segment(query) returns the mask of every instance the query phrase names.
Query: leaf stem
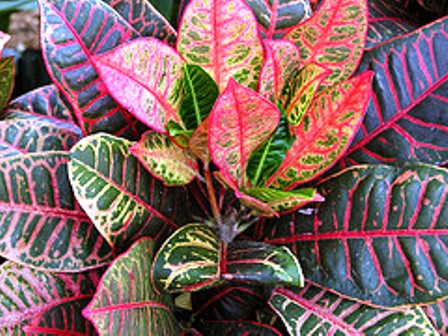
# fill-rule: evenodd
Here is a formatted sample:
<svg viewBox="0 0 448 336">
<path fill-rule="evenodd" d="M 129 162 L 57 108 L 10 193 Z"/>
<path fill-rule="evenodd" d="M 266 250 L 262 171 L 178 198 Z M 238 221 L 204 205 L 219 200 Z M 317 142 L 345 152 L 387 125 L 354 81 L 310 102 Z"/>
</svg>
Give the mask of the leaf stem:
<svg viewBox="0 0 448 336">
<path fill-rule="evenodd" d="M 204 174 L 206 182 L 208 194 L 209 197 L 213 215 L 215 220 L 218 227 L 222 227 L 222 220 L 221 215 L 217 201 L 211 175 L 208 164 L 204 164 Z"/>
</svg>

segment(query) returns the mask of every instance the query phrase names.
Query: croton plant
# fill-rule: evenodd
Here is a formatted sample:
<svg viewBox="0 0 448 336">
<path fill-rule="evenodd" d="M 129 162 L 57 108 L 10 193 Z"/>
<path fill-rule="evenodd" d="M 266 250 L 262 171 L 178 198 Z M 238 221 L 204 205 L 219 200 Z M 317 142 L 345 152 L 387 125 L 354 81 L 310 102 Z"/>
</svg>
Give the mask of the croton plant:
<svg viewBox="0 0 448 336">
<path fill-rule="evenodd" d="M 146 0 L 40 0 L 42 52 L 54 84 L 38 89 L 7 103 L 12 88 L 13 60 L 0 59 L 0 215 L 0 255 L 6 259 L 0 266 L 0 334 L 7 335 L 377 335 L 430 335 L 448 333 L 448 171 L 443 167 L 448 160 L 448 18 L 439 18 L 446 10 L 444 1 L 364 0 L 195 0 L 178 2 L 177 30 Z M 0 50 L 9 36 L 0 34 Z"/>
</svg>

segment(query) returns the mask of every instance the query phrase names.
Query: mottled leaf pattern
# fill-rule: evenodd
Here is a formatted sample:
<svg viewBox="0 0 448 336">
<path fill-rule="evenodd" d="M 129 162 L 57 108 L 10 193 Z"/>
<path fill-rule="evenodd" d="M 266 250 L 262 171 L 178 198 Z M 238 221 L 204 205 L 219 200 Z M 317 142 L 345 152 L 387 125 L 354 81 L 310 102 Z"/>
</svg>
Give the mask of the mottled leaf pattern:
<svg viewBox="0 0 448 336">
<path fill-rule="evenodd" d="M 402 20 L 394 18 L 378 18 L 376 19 L 372 19 L 369 21 L 368 36 L 367 34 L 366 48 L 367 50 L 372 48 L 381 43 L 385 43 L 387 40 L 404 35 L 411 32 L 417 28 L 415 26 Z"/>
<path fill-rule="evenodd" d="M 303 23 L 298 25 L 288 32 L 285 38 L 295 43 L 299 48 L 303 65 L 313 63 L 332 70 L 332 74 L 325 80 L 324 85 L 327 86 L 337 83 L 349 77 L 356 69 L 363 53 L 367 31 L 367 0 L 325 0 L 314 15 Z"/>
<path fill-rule="evenodd" d="M 167 232 L 185 222 L 187 215 L 185 192 L 179 188 L 166 188 L 147 171 L 129 151 L 132 142 L 104 134 L 99 134 L 82 139 L 73 149 L 70 154 L 69 175 L 76 197 L 83 208 L 106 239 L 114 246 L 123 247 L 140 237 L 145 236 L 162 239 Z"/>
<path fill-rule="evenodd" d="M 197 161 L 193 158 L 183 149 L 174 144 L 166 135 L 151 131 L 144 134 L 140 142 L 130 147 L 130 151 L 152 175 L 161 180 L 166 186 L 186 185 L 199 175 L 199 167 Z"/>
<path fill-rule="evenodd" d="M 448 335 L 448 299 L 444 299 L 446 300 L 422 307 L 424 311 L 440 335 Z"/>
<path fill-rule="evenodd" d="M 92 295 L 99 281 L 100 272 L 96 271 L 91 271 L 87 273 L 71 274 L 44 272 L 32 269 L 10 262 L 5 262 L 0 267 L 0 335 L 25 335 L 21 328 L 28 323 L 32 318 L 53 306 L 66 300 L 66 299 L 83 295 Z"/>
<path fill-rule="evenodd" d="M 5 58 L 0 58 L 0 113 L 4 107 L 7 103 L 11 95 L 13 87 L 14 79 L 14 61 L 12 57 Z"/>
<path fill-rule="evenodd" d="M 82 313 L 93 323 L 101 335 L 120 335 L 124 333 L 129 333 L 135 335 L 180 335 L 181 329 L 174 316 L 171 298 L 165 294 L 157 294 L 153 288 L 149 277 L 151 265 L 153 261 L 155 245 L 153 241 L 146 237 L 136 243 L 124 254 L 114 261 L 103 277 L 92 301 Z"/>
<path fill-rule="evenodd" d="M 177 113 L 180 103 L 180 97 L 182 81 L 182 74 L 183 60 L 177 52 L 167 45 L 153 38 L 141 38 L 118 47 L 107 53 L 94 58 L 96 66 L 111 95 L 123 106 L 146 125 L 160 132 L 166 132 L 165 127 L 169 120 L 180 122 Z"/>
<path fill-rule="evenodd" d="M 187 62 L 201 66 L 208 72 L 218 85 L 221 91 L 225 89 L 230 79 L 234 78 L 242 85 L 255 89 L 258 83 L 259 74 L 263 60 L 263 51 L 262 42 L 258 34 L 256 20 L 251 10 L 243 0 L 235 0 L 230 2 L 225 0 L 192 0 L 184 12 L 180 25 L 177 49 Z"/>
<path fill-rule="evenodd" d="M 249 187 L 249 182 L 245 173 L 247 164 L 251 153 L 261 145 L 276 129 L 280 119 L 280 113 L 274 105 L 251 90 L 242 86 L 232 79 L 228 86 L 216 102 L 211 114 L 209 137 L 210 150 L 213 160 L 218 167 L 236 181 L 238 186 L 243 189 Z"/>
<path fill-rule="evenodd" d="M 291 336 L 308 335 L 385 335 L 393 335 L 397 333 L 415 335 L 434 335 L 435 331 L 420 308 L 410 308 L 404 311 L 384 310 L 367 306 L 357 302 L 346 299 L 323 289 L 308 284 L 302 290 L 278 288 L 274 291 L 269 301 L 270 306 L 279 314 L 287 326 L 288 332 Z"/>
<path fill-rule="evenodd" d="M 296 136 L 296 140 L 287 154 L 281 166 L 267 181 L 266 185 L 281 189 L 290 188 L 296 184 L 303 183 L 310 180 L 329 168 L 333 165 L 350 144 L 362 120 L 370 94 L 371 73 L 364 73 L 327 89 L 315 98 L 303 118 L 301 123 L 294 128 L 293 132 Z"/>
<path fill-rule="evenodd" d="M 68 154 L 60 152 L 49 152 L 44 154 L 40 153 L 21 155 L 0 159 L 0 255 L 8 259 L 37 268 L 46 270 L 70 272 L 76 272 L 105 265 L 112 260 L 112 252 L 105 239 L 101 237 L 92 223 L 76 202 L 67 177 L 67 170 Z"/>
</svg>

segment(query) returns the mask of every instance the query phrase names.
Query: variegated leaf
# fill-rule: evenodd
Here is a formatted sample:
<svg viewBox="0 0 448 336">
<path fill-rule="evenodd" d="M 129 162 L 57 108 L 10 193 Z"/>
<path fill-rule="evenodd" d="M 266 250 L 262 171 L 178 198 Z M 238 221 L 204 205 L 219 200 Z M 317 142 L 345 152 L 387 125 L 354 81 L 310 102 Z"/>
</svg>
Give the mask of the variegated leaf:
<svg viewBox="0 0 448 336">
<path fill-rule="evenodd" d="M 184 12 L 180 25 L 177 49 L 187 62 L 201 66 L 208 72 L 218 85 L 221 91 L 225 89 L 230 79 L 234 78 L 241 84 L 253 89 L 257 87 L 259 75 L 263 60 L 263 51 L 262 42 L 258 34 L 256 20 L 251 10 L 243 0 L 235 0 L 230 2 L 225 0 L 192 0 Z"/>
<path fill-rule="evenodd" d="M 423 310 L 433 324 L 435 329 L 439 332 L 440 335 L 448 335 L 448 299 L 429 305 L 423 306 Z"/>
<path fill-rule="evenodd" d="M 291 28 L 311 16 L 311 7 L 308 0 L 272 0 L 268 1 L 258 0 L 246 0 L 246 2 L 252 9 L 257 18 L 259 25 L 259 29 L 264 37 L 268 39 L 277 39 L 282 38 L 285 33 Z"/>
<path fill-rule="evenodd" d="M 144 134 L 142 140 L 129 148 L 130 151 L 153 176 L 161 180 L 167 186 L 174 186 L 189 184 L 195 177 L 199 176 L 199 167 L 197 161 L 193 158 L 183 149 L 174 144 L 166 135 L 151 131 Z"/>
<path fill-rule="evenodd" d="M 250 321 L 241 321 L 237 320 L 235 321 L 210 321 L 205 324 L 204 335 L 224 336 L 233 335 L 256 336 L 281 336 L 282 334 L 277 330 L 271 326 L 256 322 Z"/>
<path fill-rule="evenodd" d="M 21 328 L 37 315 L 53 306 L 70 298 L 85 295 L 92 295 L 99 281 L 100 272 L 96 271 L 74 274 L 45 272 L 31 269 L 11 262 L 5 262 L 0 267 L 0 334 L 5 336 L 14 335 L 25 335 Z"/>
<path fill-rule="evenodd" d="M 6 105 L 11 96 L 14 82 L 14 61 L 12 57 L 5 58 L 0 58 L 0 112 L 3 111 L 4 106 Z"/>
<path fill-rule="evenodd" d="M 105 134 L 99 134 L 82 139 L 70 152 L 69 177 L 76 197 L 83 208 L 106 239 L 114 246 L 121 248 L 143 236 L 162 238 L 172 229 L 177 228 L 187 220 L 187 203 L 185 191 L 180 188 L 166 188 L 147 171 L 129 151 L 129 147 L 135 143 Z"/>
<path fill-rule="evenodd" d="M 83 315 L 89 319 L 96 327 L 100 335 L 120 335 L 128 333 L 134 335 L 181 335 L 181 329 L 173 313 L 173 306 L 170 297 L 166 294 L 157 294 L 150 281 L 151 265 L 154 257 L 155 243 L 151 239 L 143 238 L 137 242 L 125 253 L 115 260 L 104 275 L 92 301 L 83 311 Z"/>
<path fill-rule="evenodd" d="M 211 160 L 210 156 L 209 145 L 209 137 L 210 117 L 207 117 L 199 126 L 196 130 L 191 136 L 189 142 L 188 147 L 191 154 L 202 161 L 205 164 L 209 164 L 210 160 Z"/>
<path fill-rule="evenodd" d="M 259 147 L 276 129 L 280 119 L 280 113 L 276 107 L 271 103 L 251 90 L 242 86 L 232 79 L 228 86 L 218 99 L 211 113 L 209 136 L 210 151 L 213 160 L 220 169 L 228 174 L 231 178 L 237 182 L 238 187 L 245 189 L 250 186 L 246 173 L 246 167 L 251 153 Z"/>
<path fill-rule="evenodd" d="M 349 146 L 363 118 L 371 92 L 370 86 L 372 73 L 366 72 L 327 89 L 317 96 L 313 101 L 299 125 L 294 128 L 296 139 L 279 169 L 267 180 L 266 185 L 281 189 L 290 188 L 297 184 L 303 183 L 314 178 L 328 169 L 333 165 Z"/>
<path fill-rule="evenodd" d="M 0 255 L 16 262 L 45 270 L 72 272 L 78 272 L 83 270 L 102 266 L 110 262 L 112 258 L 112 252 L 106 240 L 102 238 L 92 223 L 76 202 L 68 180 L 67 171 L 68 154 L 61 152 L 48 152 L 42 154 L 38 153 L 19 155 L 8 158 L 0 159 Z"/>
<path fill-rule="evenodd" d="M 181 99 L 182 76 L 183 60 L 177 52 L 167 45 L 153 38 L 141 38 L 118 47 L 111 51 L 94 58 L 95 64 L 102 79 L 113 97 L 123 106 L 146 125 L 160 132 L 166 132 L 166 125 L 170 119 L 181 124 L 177 113 Z"/>
<path fill-rule="evenodd" d="M 324 81 L 323 85 L 328 86 L 342 81 L 350 76 L 356 69 L 361 59 L 365 45 L 365 41 L 367 32 L 367 20 L 368 16 L 367 7 L 367 0 L 325 0 L 314 15 L 309 19 L 290 30 L 284 38 L 295 43 L 299 48 L 303 65 L 313 63 L 332 70 L 332 74 Z"/>
<path fill-rule="evenodd" d="M 325 290 L 312 285 L 308 283 L 302 290 L 279 288 L 275 289 L 269 301 L 270 306 L 280 315 L 286 325 L 289 335 L 294 336 L 317 335 L 394 335 L 399 334 L 422 335 L 435 335 L 435 330 L 425 316 L 421 308 L 416 307 L 403 310 L 385 310 L 368 306 L 358 302 L 352 301 Z"/>
<path fill-rule="evenodd" d="M 403 20 L 396 18 L 378 18 L 372 19 L 372 17 L 369 21 L 369 25 L 367 38 L 366 45 L 366 49 L 370 49 L 393 38 L 398 37 L 401 35 L 405 35 L 411 32 L 417 28 L 413 25 Z"/>
</svg>

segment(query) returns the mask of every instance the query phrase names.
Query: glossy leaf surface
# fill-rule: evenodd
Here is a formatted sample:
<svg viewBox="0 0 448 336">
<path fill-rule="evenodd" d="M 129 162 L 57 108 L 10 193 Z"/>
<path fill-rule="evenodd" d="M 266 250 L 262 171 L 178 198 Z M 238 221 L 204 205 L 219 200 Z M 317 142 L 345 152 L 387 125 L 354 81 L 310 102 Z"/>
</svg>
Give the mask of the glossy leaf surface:
<svg viewBox="0 0 448 336">
<path fill-rule="evenodd" d="M 390 39 L 404 35 L 409 33 L 416 29 L 414 25 L 402 20 L 394 18 L 379 18 L 375 19 L 371 19 L 369 22 L 369 26 L 366 44 L 366 50 L 370 49 L 381 43 L 384 43 Z"/>
<path fill-rule="evenodd" d="M 262 42 L 258 34 L 256 20 L 251 10 L 243 0 L 237 0 L 230 2 L 223 0 L 192 0 L 183 14 L 180 25 L 177 49 L 187 62 L 201 66 L 208 72 L 218 85 L 221 92 L 225 89 L 230 79 L 234 78 L 242 85 L 255 89 L 258 83 L 259 74 L 263 60 L 263 51 Z"/>
<path fill-rule="evenodd" d="M 12 57 L 6 58 L 0 58 L 0 111 L 2 111 L 4 107 L 7 103 L 11 95 L 13 87 L 14 79 L 14 61 Z M 1 57 L 1 52 L 0 55 Z"/>
<path fill-rule="evenodd" d="M 141 38 L 118 47 L 107 53 L 94 58 L 96 66 L 111 95 L 124 107 L 146 125 L 160 132 L 165 132 L 166 123 L 170 120 L 179 122 L 177 112 L 180 104 L 183 60 L 177 52 L 167 45 L 153 38 Z"/>
<path fill-rule="evenodd" d="M 103 236 L 114 246 L 122 247 L 142 236 L 147 236 L 155 238 L 162 237 L 170 230 L 176 228 L 186 220 L 185 208 L 186 200 L 184 191 L 178 188 L 166 188 L 147 171 L 129 151 L 129 147 L 135 143 L 105 134 L 99 134 L 82 139 L 70 152 L 69 177 L 77 199 Z"/>
<path fill-rule="evenodd" d="M 314 335 L 318 334 L 331 335 L 392 335 L 398 331 L 402 334 L 434 335 L 435 331 L 420 308 L 416 307 L 403 311 L 386 310 L 370 307 L 357 302 L 346 299 L 307 283 L 305 288 L 296 290 L 280 288 L 275 289 L 269 301 L 270 306 L 280 315 L 286 325 L 290 335 Z"/>
<path fill-rule="evenodd" d="M 365 163 L 374 163 L 401 164 L 411 162 L 422 162 L 434 164 L 444 164 L 448 159 L 448 118 L 446 112 L 447 107 L 448 79 L 448 46 L 446 42 L 448 35 L 448 17 L 424 27 L 407 36 L 395 39 L 372 49 L 365 54 L 359 70 L 370 69 L 375 71 L 373 86 L 374 94 L 368 107 L 365 120 L 353 143 L 340 162 L 341 167 Z"/>
<path fill-rule="evenodd" d="M 130 151 L 153 176 L 161 180 L 167 186 L 177 186 L 187 184 L 199 175 L 199 167 L 197 161 L 193 158 L 183 149 L 174 144 L 166 135 L 151 131 L 144 134 L 142 140 L 129 148 Z"/>
<path fill-rule="evenodd" d="M 327 89 L 320 94 L 314 99 L 299 125 L 293 129 L 296 139 L 280 167 L 267 181 L 266 185 L 281 189 L 290 188 L 296 184 L 303 183 L 312 179 L 333 165 L 350 144 L 363 118 L 370 94 L 371 73 L 364 73 Z"/>
<path fill-rule="evenodd" d="M 446 219 L 448 211 L 447 195 L 448 191 L 448 173 L 444 169 L 423 165 L 397 168 L 380 165 L 352 168 L 324 181 L 317 186 L 318 192 L 325 197 L 325 201 L 309 214 L 299 212 L 264 223 L 259 234 L 253 238 L 268 237 L 265 243 L 287 245 L 298 257 L 306 278 L 318 285 L 378 306 L 393 307 L 415 304 L 431 303 L 448 296 L 448 275 L 446 266 L 448 229 Z"/>
<path fill-rule="evenodd" d="M 88 134 L 103 131 L 132 138 L 138 138 L 141 132 L 136 119 L 113 100 L 99 77 L 92 61 L 93 56 L 107 51 L 136 36 L 137 32 L 115 11 L 101 0 L 82 0 L 74 2 L 65 0 L 39 0 L 42 20 L 41 29 L 43 55 L 50 75 L 58 88 L 66 97 L 72 105 L 81 128 Z M 91 20 L 94 16 L 96 20 Z"/>
<path fill-rule="evenodd" d="M 5 335 L 24 335 L 21 329 L 25 325 L 33 318 L 56 304 L 64 301 L 69 298 L 84 295 L 92 295 L 99 281 L 100 272 L 92 271 L 85 273 L 74 274 L 52 273 L 35 270 L 10 262 L 5 262 L 0 267 L 0 334 Z"/>
<path fill-rule="evenodd" d="M 0 159 L 0 237 L 0 255 L 8 259 L 37 268 L 46 270 L 70 272 L 79 272 L 83 270 L 102 266 L 110 262 L 112 258 L 112 252 L 106 241 L 101 236 L 87 216 L 78 205 L 71 190 L 67 175 L 67 163 L 70 159 L 66 153 L 58 152 L 49 152 L 45 154 L 36 153 L 21 155 Z"/>
<path fill-rule="evenodd" d="M 249 184 L 246 174 L 246 169 L 250 154 L 262 144 L 276 129 L 280 119 L 280 113 L 274 105 L 251 90 L 240 85 L 232 79 L 229 85 L 219 98 L 214 107 L 211 114 L 209 136 L 209 142 L 211 155 L 214 162 L 220 169 L 228 174 L 237 184 L 241 188 L 247 188 Z"/>
<path fill-rule="evenodd" d="M 104 275 L 92 301 L 83 311 L 83 315 L 93 323 L 100 335 L 119 335 L 126 331 L 136 335 L 179 335 L 181 330 L 179 325 L 174 316 L 172 304 L 169 296 L 157 294 L 151 285 L 150 276 L 150 270 L 154 255 L 155 244 L 151 239 L 143 238 L 136 243 L 125 253 L 115 260 Z"/>
<path fill-rule="evenodd" d="M 326 79 L 323 85 L 328 86 L 342 81 L 350 76 L 356 69 L 363 53 L 367 31 L 367 0 L 325 0 L 323 3 L 310 19 L 291 29 L 284 38 L 295 43 L 299 48 L 303 65 L 313 63 L 332 70 L 332 74 Z"/>
<path fill-rule="evenodd" d="M 311 15 L 311 7 L 308 0 L 273 0 L 269 1 L 257 0 L 246 0 L 246 2 L 252 9 L 257 18 L 259 25 L 259 29 L 264 37 L 268 39 L 280 38 L 292 27 L 296 25 Z"/>
<path fill-rule="evenodd" d="M 35 336 L 56 335 L 75 335 L 95 336 L 97 334 L 93 325 L 84 318 L 81 313 L 83 308 L 88 304 L 92 297 L 92 295 L 87 295 L 83 296 L 78 296 L 64 300 L 60 303 L 51 307 L 32 319 L 23 329 L 27 335 Z"/>
<path fill-rule="evenodd" d="M 431 305 L 424 306 L 423 309 L 426 314 L 440 335 L 444 335 L 448 334 L 448 299 L 444 299 L 446 300 L 435 303 Z"/>
<path fill-rule="evenodd" d="M 268 325 L 262 324 L 257 322 L 245 321 L 219 321 L 213 322 L 206 322 L 204 333 L 208 335 L 224 336 L 231 335 L 263 336 L 281 336 L 281 333 L 274 328 Z"/>
</svg>

